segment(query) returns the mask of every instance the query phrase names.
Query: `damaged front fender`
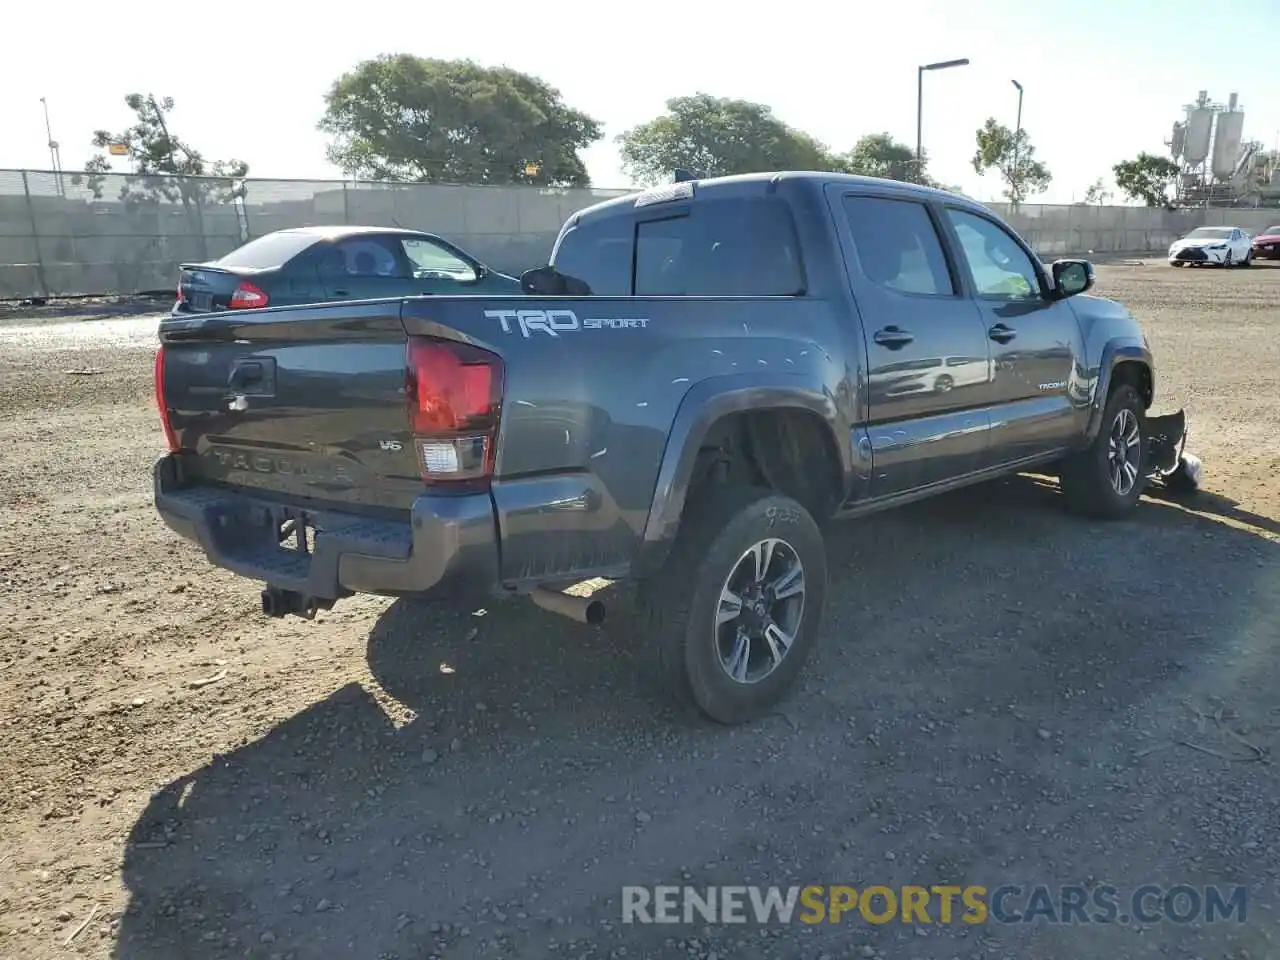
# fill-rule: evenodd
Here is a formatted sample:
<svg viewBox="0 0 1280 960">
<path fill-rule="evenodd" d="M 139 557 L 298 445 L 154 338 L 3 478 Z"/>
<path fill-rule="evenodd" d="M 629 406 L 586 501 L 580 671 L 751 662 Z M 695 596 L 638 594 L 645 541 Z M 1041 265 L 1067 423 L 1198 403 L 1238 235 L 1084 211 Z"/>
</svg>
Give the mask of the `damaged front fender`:
<svg viewBox="0 0 1280 960">
<path fill-rule="evenodd" d="M 1146 417 L 1145 424 L 1147 455 L 1146 475 L 1150 479 L 1158 481 L 1168 489 L 1181 492 L 1191 492 L 1199 488 L 1204 468 L 1199 458 L 1185 450 L 1187 431 L 1185 410 L 1181 409 L 1172 414 Z"/>
</svg>

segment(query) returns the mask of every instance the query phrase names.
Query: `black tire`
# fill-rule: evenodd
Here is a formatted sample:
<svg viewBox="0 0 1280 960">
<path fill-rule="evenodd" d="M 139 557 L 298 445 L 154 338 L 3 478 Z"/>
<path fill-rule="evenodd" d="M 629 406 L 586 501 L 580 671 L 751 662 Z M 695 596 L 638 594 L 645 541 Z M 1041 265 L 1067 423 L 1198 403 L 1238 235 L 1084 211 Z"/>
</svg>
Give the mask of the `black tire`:
<svg viewBox="0 0 1280 960">
<path fill-rule="evenodd" d="M 1223 269 L 1230 269 L 1235 266 L 1231 252 L 1228 250 L 1221 265 Z"/>
<path fill-rule="evenodd" d="M 1069 509 L 1079 514 L 1100 519 L 1118 519 L 1126 515 L 1136 504 L 1147 484 L 1146 470 L 1148 456 L 1144 405 L 1136 389 L 1128 383 L 1121 383 L 1112 390 L 1103 413 L 1101 426 L 1096 437 L 1089 447 L 1064 459 L 1060 475 L 1061 486 Z M 1112 481 L 1111 437 L 1125 415 L 1132 417 L 1137 426 L 1137 474 L 1130 489 L 1119 490 Z"/>
<path fill-rule="evenodd" d="M 1251 249 L 1246 255 L 1245 259 L 1241 262 L 1240 266 L 1243 268 L 1249 268 L 1252 266 L 1253 254 Z"/>
<path fill-rule="evenodd" d="M 639 624 L 654 648 L 661 682 L 677 704 L 723 724 L 740 724 L 767 714 L 790 690 L 813 650 L 824 610 L 827 582 L 825 543 L 816 521 L 797 501 L 768 489 L 740 486 L 714 488 L 705 496 L 689 503 L 671 554 L 660 571 L 638 585 Z M 755 544 L 775 538 L 782 541 L 801 564 L 805 589 L 792 642 L 773 670 L 761 678 L 746 683 L 732 678 L 722 660 L 721 634 L 714 626 L 726 581 Z"/>
<path fill-rule="evenodd" d="M 1178 268 L 1185 267 L 1186 263 L 1182 261 L 1173 261 L 1171 265 Z"/>
</svg>

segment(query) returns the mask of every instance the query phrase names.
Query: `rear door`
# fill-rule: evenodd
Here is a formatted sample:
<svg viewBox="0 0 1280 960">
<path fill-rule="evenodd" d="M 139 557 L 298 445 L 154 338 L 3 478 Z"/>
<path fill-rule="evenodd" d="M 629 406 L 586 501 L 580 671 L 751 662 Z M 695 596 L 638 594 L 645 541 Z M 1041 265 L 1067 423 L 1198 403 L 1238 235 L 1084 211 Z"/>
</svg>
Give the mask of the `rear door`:
<svg viewBox="0 0 1280 960">
<path fill-rule="evenodd" d="M 369 233 L 349 236 L 335 242 L 318 256 L 317 268 L 324 300 L 361 300 L 413 296 L 419 293 L 413 280 L 411 264 L 395 237 L 391 235 Z"/>
<path fill-rule="evenodd" d="M 1014 234 L 990 217 L 966 208 L 944 205 L 945 220 L 956 245 L 965 280 L 975 296 L 994 363 L 994 382 L 989 463 L 1004 465 L 1062 450 L 1081 434 L 1082 405 L 1072 395 L 1081 391 L 1083 381 L 1078 365 L 1084 355 L 1081 330 L 1070 301 L 1050 299 L 1048 281 L 1032 254 Z"/>
<path fill-rule="evenodd" d="M 873 461 L 872 497 L 898 494 L 971 473 L 985 461 L 989 417 L 983 406 L 989 399 L 989 379 L 982 374 L 988 355 L 986 332 L 975 302 L 965 296 L 944 250 L 934 212 L 926 204 L 907 196 L 853 191 L 835 183 L 828 188 L 853 291 L 863 322 L 868 356 L 869 430 Z M 948 373 L 947 358 L 964 357 L 976 364 L 980 375 L 960 378 Z"/>
</svg>

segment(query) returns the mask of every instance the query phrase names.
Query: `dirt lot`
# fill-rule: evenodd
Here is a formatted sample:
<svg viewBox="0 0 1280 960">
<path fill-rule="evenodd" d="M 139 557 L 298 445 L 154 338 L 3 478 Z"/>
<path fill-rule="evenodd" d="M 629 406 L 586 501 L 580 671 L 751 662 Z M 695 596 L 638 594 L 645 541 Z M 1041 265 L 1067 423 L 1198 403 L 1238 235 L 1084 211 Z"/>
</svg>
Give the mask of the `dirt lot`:
<svg viewBox="0 0 1280 960">
<path fill-rule="evenodd" d="M 896 958 L 1279 957 L 1280 783 L 1271 765 L 1280 725 L 1275 689 L 1280 675 L 1280 269 L 1179 272 L 1158 264 L 1100 267 L 1100 292 L 1124 301 L 1144 321 L 1159 361 L 1161 410 L 1187 405 L 1209 489 L 1191 508 L 1148 498 L 1129 522 L 1095 525 L 1065 516 L 1053 485 L 1022 477 L 838 528 L 831 541 L 833 588 L 823 647 L 784 713 L 736 731 L 688 725 L 662 708 L 621 611 L 599 632 L 522 605 L 465 616 L 406 602 L 352 599 L 309 624 L 262 619 L 255 586 L 215 570 L 152 514 L 149 468 L 161 441 L 150 399 L 152 320 L 0 322 L 0 957 L 180 958 L 657 957 Z M 1249 885 L 1246 923 L 879 925 L 622 926 L 621 886 L 664 884 L 1112 884 L 1125 900 L 1140 884 Z"/>
</svg>

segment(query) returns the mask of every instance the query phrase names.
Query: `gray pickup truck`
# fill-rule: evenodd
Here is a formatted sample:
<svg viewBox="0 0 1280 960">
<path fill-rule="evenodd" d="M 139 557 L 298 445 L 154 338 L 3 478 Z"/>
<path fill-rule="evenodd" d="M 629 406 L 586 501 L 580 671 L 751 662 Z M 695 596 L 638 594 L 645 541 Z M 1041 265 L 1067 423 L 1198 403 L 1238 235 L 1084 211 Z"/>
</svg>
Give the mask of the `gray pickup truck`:
<svg viewBox="0 0 1280 960">
<path fill-rule="evenodd" d="M 816 643 L 828 585 L 822 523 L 858 516 L 1017 471 L 1055 472 L 1069 507 L 1096 518 L 1121 518 L 1154 478 L 1190 477 L 1183 413 L 1150 416 L 1157 378 L 1148 342 L 1132 316 L 1119 304 L 1087 294 L 1095 278 L 1086 260 L 1059 260 L 1048 267 L 992 212 L 960 196 L 892 181 L 802 172 L 681 181 L 601 203 L 574 214 L 562 228 L 548 267 L 526 273 L 519 297 L 431 296 L 223 312 L 163 319 L 155 369 L 157 399 L 169 452 L 154 465 L 155 507 L 172 530 L 198 543 L 212 563 L 263 583 L 265 614 L 310 616 L 351 594 L 455 596 L 527 595 L 544 607 L 593 623 L 604 615 L 601 601 L 564 592 L 586 578 L 632 579 L 657 664 L 678 699 L 721 723 L 740 723 L 768 711 L 790 688 Z"/>
</svg>

